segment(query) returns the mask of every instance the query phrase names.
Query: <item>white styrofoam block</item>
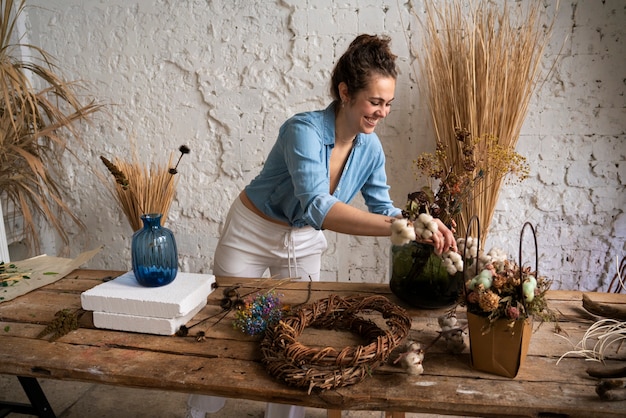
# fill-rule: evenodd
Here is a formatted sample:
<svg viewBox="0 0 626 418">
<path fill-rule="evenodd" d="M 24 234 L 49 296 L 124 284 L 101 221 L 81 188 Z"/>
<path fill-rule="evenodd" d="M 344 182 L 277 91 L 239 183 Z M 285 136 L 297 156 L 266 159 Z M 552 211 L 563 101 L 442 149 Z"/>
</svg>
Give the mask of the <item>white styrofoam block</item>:
<svg viewBox="0 0 626 418">
<path fill-rule="evenodd" d="M 167 285 L 159 287 L 146 287 L 139 284 L 136 280 L 132 270 L 110 281 L 106 282 L 86 291 L 81 294 L 81 304 L 83 309 L 92 311 L 148 317 L 170 319 L 186 315 L 203 302 L 206 303 L 207 296 L 211 293 L 215 275 L 178 272 L 174 281 Z"/>
<path fill-rule="evenodd" d="M 185 315 L 173 318 L 161 318 L 101 312 L 93 312 L 93 320 L 95 328 L 99 328 L 161 335 L 173 335 L 183 325 L 190 321 L 206 304 L 206 298 L 202 303 Z"/>
</svg>

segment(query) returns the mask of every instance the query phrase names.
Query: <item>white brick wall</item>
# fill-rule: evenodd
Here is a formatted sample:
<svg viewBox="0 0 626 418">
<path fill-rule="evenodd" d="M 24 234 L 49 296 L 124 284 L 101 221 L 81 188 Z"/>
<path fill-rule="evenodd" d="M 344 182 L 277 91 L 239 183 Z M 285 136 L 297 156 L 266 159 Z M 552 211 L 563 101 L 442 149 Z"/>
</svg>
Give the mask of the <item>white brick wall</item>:
<svg viewBox="0 0 626 418">
<path fill-rule="evenodd" d="M 323 107 L 329 102 L 328 81 L 334 61 L 358 32 L 385 33 L 393 37 L 393 49 L 399 56 L 400 73 L 393 112 L 379 130 L 388 158 L 388 171 L 394 200 L 401 206 L 407 193 L 414 189 L 411 161 L 420 152 L 431 148 L 427 111 L 417 92 L 404 30 L 417 30 L 403 2 L 372 0 L 313 1 L 299 0 L 131 1 L 29 0 L 29 22 L 31 41 L 52 53 L 70 78 L 87 79 L 97 100 L 111 103 L 109 110 L 83 129 L 86 147 L 77 151 L 83 164 L 67 159 L 68 202 L 88 225 L 87 233 L 72 231 L 72 255 L 101 243 L 106 249 L 89 265 L 94 268 L 129 269 L 131 230 L 95 173 L 103 171 L 98 156 L 128 155 L 132 138 L 146 159 L 167 159 L 167 152 L 187 143 L 193 151 L 180 165 L 180 186 L 167 224 L 176 234 L 184 272 L 210 272 L 213 252 L 227 208 L 242 187 L 258 172 L 283 120 L 295 112 Z M 626 231 L 624 209 L 626 137 L 625 132 L 625 3 L 621 0 L 562 0 L 545 67 L 561 52 L 556 68 L 533 100 L 519 143 L 519 151 L 530 159 L 532 177 L 521 185 L 504 188 L 487 246 L 498 245 L 517 255 L 519 231 L 525 219 L 535 223 L 539 234 L 540 272 L 553 278 L 557 288 L 605 289 L 615 270 L 615 257 L 624 257 Z M 388 274 L 388 240 L 328 234 L 329 248 L 323 262 L 323 278 L 332 280 L 384 282 Z M 64 251 L 49 233 L 45 252 L 52 254 Z"/>
</svg>

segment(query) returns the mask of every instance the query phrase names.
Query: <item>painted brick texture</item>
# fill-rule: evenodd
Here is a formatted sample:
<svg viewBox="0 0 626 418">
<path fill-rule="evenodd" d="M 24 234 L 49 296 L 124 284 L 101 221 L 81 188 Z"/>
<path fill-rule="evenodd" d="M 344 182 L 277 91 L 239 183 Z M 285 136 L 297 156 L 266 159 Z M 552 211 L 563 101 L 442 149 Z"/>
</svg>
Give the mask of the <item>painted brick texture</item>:
<svg viewBox="0 0 626 418">
<path fill-rule="evenodd" d="M 72 249 L 60 248 L 53 235 L 47 235 L 46 253 L 75 255 L 100 243 L 106 247 L 88 266 L 96 268 L 129 269 L 131 229 L 97 174 L 107 175 L 98 158 L 131 155 L 134 142 L 141 159 L 163 161 L 183 143 L 193 151 L 179 166 L 180 183 L 167 223 L 177 236 L 182 272 L 210 273 L 214 250 L 227 209 L 242 187 L 259 171 L 282 122 L 294 112 L 322 108 L 329 104 L 328 83 L 334 62 L 359 32 L 390 34 L 400 70 L 393 112 L 377 130 L 385 147 L 392 198 L 401 207 L 408 192 L 417 188 L 412 171 L 412 160 L 421 152 L 433 149 L 427 109 L 419 95 L 407 41 L 416 42 L 419 28 L 403 2 L 371 0 L 315 1 L 309 0 L 122 1 L 30 0 L 26 25 L 28 40 L 53 54 L 68 78 L 86 80 L 98 101 L 110 103 L 108 112 L 97 117 L 93 124 L 82 127 L 86 146 L 76 149 L 80 162 L 67 158 L 65 186 L 68 192 L 68 203 L 88 226 L 87 232 L 72 231 Z M 531 221 L 538 230 L 541 273 L 555 280 L 554 288 L 604 290 L 616 270 L 616 258 L 625 256 L 626 225 L 624 184 L 626 179 L 626 84 L 625 2 L 618 0 L 594 1 L 562 0 L 544 63 L 545 75 L 556 58 L 557 64 L 533 97 L 517 150 L 528 158 L 532 169 L 529 180 L 503 188 L 487 246 L 497 245 L 516 255 L 522 222 Z M 388 238 L 350 237 L 327 232 L 329 247 L 324 257 L 322 278 L 329 280 L 380 282 L 388 281 Z M 555 14 L 550 1 L 543 13 Z"/>
</svg>

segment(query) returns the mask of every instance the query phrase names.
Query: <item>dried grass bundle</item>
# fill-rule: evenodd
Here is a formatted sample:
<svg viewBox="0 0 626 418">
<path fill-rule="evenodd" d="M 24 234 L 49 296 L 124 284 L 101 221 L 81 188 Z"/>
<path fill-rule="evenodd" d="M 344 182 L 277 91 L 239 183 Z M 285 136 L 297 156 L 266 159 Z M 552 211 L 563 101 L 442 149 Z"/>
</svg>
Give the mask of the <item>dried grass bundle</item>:
<svg viewBox="0 0 626 418">
<path fill-rule="evenodd" d="M 164 225 L 174 196 L 178 179 L 175 175 L 177 168 L 172 168 L 173 154 L 170 155 L 167 165 L 158 164 L 154 163 L 149 167 L 139 162 L 135 152 L 131 162 L 115 158 L 111 161 L 101 156 L 102 161 L 113 176 L 114 182 L 106 182 L 111 188 L 114 195 L 134 232 L 141 229 L 143 225 L 141 215 L 149 213 L 158 213 L 162 215 L 161 224 Z M 181 146 L 181 156 L 185 152 Z"/>
<path fill-rule="evenodd" d="M 0 6 L 0 190 L 2 197 L 13 203 L 24 219 L 24 234 L 35 250 L 39 253 L 39 235 L 33 218 L 37 213 L 55 229 L 66 246 L 70 242 L 63 222 L 68 217 L 76 224 L 82 227 L 81 221 L 63 200 L 63 191 L 59 184 L 62 157 L 65 152 L 70 152 L 68 138 L 77 140 L 73 144 L 80 145 L 80 136 L 74 126 L 76 122 L 86 120 L 103 106 L 91 102 L 85 106 L 81 104 L 76 93 L 79 83 L 66 81 L 56 73 L 58 69 L 52 62 L 52 58 L 42 49 L 30 44 L 11 43 L 16 37 L 16 21 L 26 6 L 24 1 L 2 0 Z M 34 56 L 23 59 L 23 50 L 32 52 Z M 44 86 L 41 90 L 35 90 L 33 80 Z"/>
<path fill-rule="evenodd" d="M 440 2 L 438 8 L 430 1 L 426 1 L 426 18 L 423 23 L 423 48 L 416 54 L 421 72 L 420 86 L 429 104 L 438 149 L 445 150 L 447 158 L 442 162 L 446 171 L 464 172 L 463 142 L 457 140 L 458 129 L 467 131 L 470 137 L 478 139 L 474 154 L 477 169 L 473 176 L 478 177 L 480 168 L 498 165 L 498 152 L 494 152 L 493 145 L 504 151 L 514 151 L 532 94 L 538 85 L 541 59 L 552 25 L 544 26 L 540 18 L 540 10 L 544 8 L 542 1 L 516 2 L 512 11 L 508 2 L 500 6 L 494 2 L 481 0 L 468 4 L 460 0 Z M 477 183 L 473 194 L 467 197 L 457 221 L 459 230 L 465 231 L 473 214 L 479 217 L 483 243 L 486 238 L 505 175 L 500 169 L 483 172 L 484 179 Z M 513 12 L 519 19 L 513 20 Z"/>
</svg>

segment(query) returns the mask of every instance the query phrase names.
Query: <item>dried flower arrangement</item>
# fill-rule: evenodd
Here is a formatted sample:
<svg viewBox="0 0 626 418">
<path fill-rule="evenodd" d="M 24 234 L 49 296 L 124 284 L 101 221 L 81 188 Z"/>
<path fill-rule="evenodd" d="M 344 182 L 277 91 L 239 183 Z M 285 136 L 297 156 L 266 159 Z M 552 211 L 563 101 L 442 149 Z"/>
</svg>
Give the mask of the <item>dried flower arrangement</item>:
<svg viewBox="0 0 626 418">
<path fill-rule="evenodd" d="M 39 251 L 39 234 L 35 225 L 35 216 L 38 215 L 55 230 L 65 245 L 70 244 L 65 221 L 69 219 L 81 228 L 85 226 L 64 201 L 62 188 L 60 182 L 63 155 L 73 156 L 72 146 L 81 144 L 81 138 L 75 124 L 87 120 L 103 106 L 92 102 L 82 105 L 76 91 L 82 84 L 76 81 L 67 81 L 60 75 L 52 57 L 36 45 L 21 43 L 18 31 L 18 21 L 25 8 L 25 1 L 1 0 L 0 5 L 0 79 L 2 83 L 0 91 L 0 189 L 2 196 L 12 203 L 24 220 L 23 233 L 34 250 Z M 41 89 L 35 89 L 35 85 L 42 85 Z"/>
<path fill-rule="evenodd" d="M 107 182 L 133 230 L 136 231 L 142 228 L 141 215 L 148 213 L 158 213 L 162 215 L 161 224 L 164 225 L 175 193 L 177 181 L 174 177 L 178 172 L 178 165 L 183 155 L 188 154 L 191 150 L 183 144 L 179 149 L 180 155 L 174 167 L 172 167 L 173 158 L 171 154 L 167 166 L 155 164 L 148 167 L 139 162 L 135 154 L 131 162 L 115 158 L 111 161 L 102 156 L 100 158 L 114 179 L 113 184 Z"/>
<path fill-rule="evenodd" d="M 497 248 L 493 248 L 487 252 L 479 251 L 479 240 L 472 237 L 457 240 L 459 251 L 464 255 L 467 268 L 464 273 L 466 278 L 464 290 L 460 297 L 459 304 L 466 307 L 468 312 L 478 316 L 487 318 L 490 325 L 499 320 L 509 321 L 509 326 L 513 327 L 516 321 L 531 318 L 537 318 L 543 321 L 557 321 L 557 314 L 548 307 L 546 294 L 552 283 L 545 277 L 539 275 L 528 266 L 520 265 L 522 252 L 521 246 L 524 230 L 529 226 L 534 236 L 534 228 L 527 222 L 522 229 L 522 234 L 520 238 L 520 259 L 519 264 L 509 258 L 505 252 Z M 535 263 L 537 269 L 538 257 L 537 253 Z M 534 238 L 536 248 L 536 235 Z"/>
<path fill-rule="evenodd" d="M 235 285 L 224 288 L 222 298 L 220 302 L 221 311 L 189 326 L 182 325 L 175 335 L 182 337 L 189 337 L 191 329 L 197 327 L 218 316 L 216 321 L 210 324 L 209 327 L 215 326 L 234 310 L 233 327 L 250 336 L 256 336 L 263 335 L 268 328 L 277 324 L 288 312 L 309 301 L 310 293 L 310 282 L 307 300 L 300 304 L 293 306 L 283 304 L 281 300 L 282 295 L 275 290 L 294 279 L 289 278 L 277 280 L 273 278 L 268 278 L 246 293 L 240 294 L 240 285 Z M 192 335 L 198 341 L 204 341 L 205 330 L 201 330 Z"/>
<path fill-rule="evenodd" d="M 528 267 L 521 267 L 513 261 L 494 257 L 492 262 L 488 264 L 475 276 L 466 282 L 466 289 L 461 304 L 466 306 L 468 311 L 476 315 L 486 317 L 492 322 L 501 319 L 514 321 L 532 316 L 541 318 L 546 320 L 555 319 L 554 314 L 548 308 L 545 295 L 551 284 L 545 277 L 539 276 Z"/>
<path fill-rule="evenodd" d="M 392 248 L 392 273 L 390 284 L 392 291 L 401 299 L 418 307 L 440 307 L 455 301 L 457 292 L 462 286 L 462 279 L 455 279 L 456 273 L 464 271 L 464 261 L 462 255 L 451 248 L 439 255 L 434 253 L 431 248 L 419 243 L 429 243 L 433 234 L 439 229 L 434 217 L 438 218 L 455 232 L 456 222 L 464 206 L 478 199 L 484 190 L 480 186 L 489 178 L 501 178 L 510 174 L 523 178 L 527 172 L 525 159 L 514 151 L 501 149 L 495 140 L 487 140 L 489 161 L 477 160 L 475 151 L 480 141 L 471 139 L 466 131 L 456 130 L 456 140 L 463 143 L 464 153 L 464 165 L 460 172 L 453 167 L 446 169 L 444 163 L 447 158 L 443 145 L 439 145 L 435 154 L 422 153 L 415 162 L 419 175 L 426 176 L 429 181 L 429 185 L 416 192 L 409 194 L 403 213 L 403 219 L 393 221 L 391 241 L 396 247 Z"/>
<path fill-rule="evenodd" d="M 421 153 L 415 161 L 417 180 L 425 178 L 429 184 L 418 191 L 410 193 L 403 213 L 404 217 L 414 222 L 421 213 L 426 213 L 441 220 L 445 225 L 455 228 L 464 208 L 475 203 L 490 185 L 485 183 L 489 181 L 499 183 L 506 178 L 512 179 L 512 176 L 521 182 L 528 176 L 529 168 L 525 158 L 513 150 L 502 147 L 496 137 L 480 138 L 472 138 L 468 131 L 456 128 L 454 138 L 455 143 L 464 150 L 459 164 L 449 164 L 448 145 L 438 142 L 435 153 Z"/>
<path fill-rule="evenodd" d="M 472 216 L 478 216 L 481 228 L 480 235 L 484 244 L 498 199 L 504 172 L 515 172 L 522 178 L 528 173 L 524 163 L 514 152 L 532 95 L 539 81 L 540 63 L 553 23 L 545 25 L 539 14 L 546 8 L 540 0 L 529 2 L 516 2 L 514 6 L 483 0 L 467 3 L 459 0 L 434 4 L 428 0 L 425 5 L 425 21 L 422 25 L 422 47 L 416 55 L 421 75 L 415 77 L 429 104 L 437 151 L 434 159 L 442 168 L 435 177 L 445 181 L 439 191 L 441 216 L 452 215 L 463 232 Z M 441 205 L 447 193 L 454 191 L 456 201 L 450 206 Z M 473 193 L 463 193 L 463 187 L 471 187 Z M 418 160 L 418 167 L 423 163 L 431 163 Z M 477 163 L 468 165 L 468 160 Z M 516 168 L 525 168 L 518 173 Z"/>
</svg>

